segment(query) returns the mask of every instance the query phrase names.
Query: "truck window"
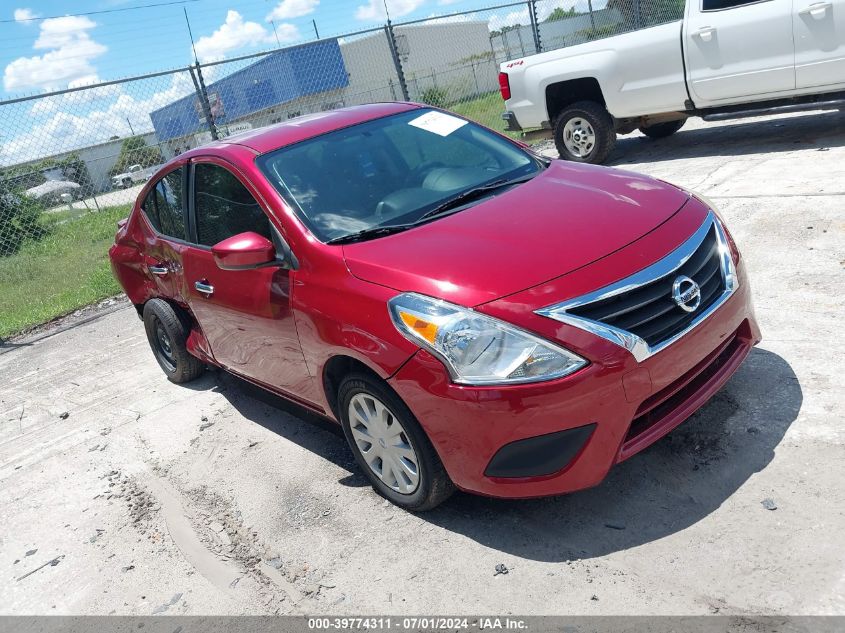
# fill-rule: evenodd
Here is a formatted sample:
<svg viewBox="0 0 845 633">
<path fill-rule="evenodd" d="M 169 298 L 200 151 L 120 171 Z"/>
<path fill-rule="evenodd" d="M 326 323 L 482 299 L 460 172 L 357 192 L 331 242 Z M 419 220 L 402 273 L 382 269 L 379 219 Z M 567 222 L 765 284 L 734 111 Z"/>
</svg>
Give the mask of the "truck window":
<svg viewBox="0 0 845 633">
<path fill-rule="evenodd" d="M 702 11 L 714 11 L 728 9 L 748 4 L 760 2 L 760 0 L 702 0 Z"/>
</svg>

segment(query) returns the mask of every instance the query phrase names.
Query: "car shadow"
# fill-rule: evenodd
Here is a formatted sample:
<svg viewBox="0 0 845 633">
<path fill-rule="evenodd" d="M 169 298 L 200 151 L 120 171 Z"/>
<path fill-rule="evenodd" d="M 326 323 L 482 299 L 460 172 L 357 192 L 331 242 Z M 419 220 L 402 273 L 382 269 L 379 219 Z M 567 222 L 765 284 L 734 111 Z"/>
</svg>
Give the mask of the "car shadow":
<svg viewBox="0 0 845 633">
<path fill-rule="evenodd" d="M 607 164 L 614 166 L 623 166 L 628 163 L 653 162 L 691 158 L 746 155 L 750 154 L 786 152 L 810 148 L 824 150 L 828 148 L 845 146 L 845 113 L 838 111 L 826 111 L 796 116 L 772 118 L 752 121 L 744 121 L 728 124 L 704 123 L 703 127 L 692 129 L 683 128 L 672 136 L 662 139 L 651 139 L 640 135 L 632 136 L 620 136 Z"/>
<path fill-rule="evenodd" d="M 419 514 L 419 518 L 503 553 L 539 561 L 563 561 L 596 557 L 642 545 L 684 530 L 714 512 L 754 474 L 764 469 L 774 457 L 774 452 L 800 411 L 803 398 L 800 384 L 789 364 L 775 353 L 755 348 L 741 368 L 711 401 L 677 429 L 641 453 L 614 467 L 599 487 L 559 497 L 527 500 L 503 500 L 458 493 L 436 510 Z M 352 458 L 339 425 L 222 371 L 210 374 L 191 385 L 194 389 L 220 391 L 242 416 L 330 461 L 348 472 L 339 482 L 354 487 L 369 485 Z M 748 512 L 765 512 L 760 498 Z"/>
<path fill-rule="evenodd" d="M 800 385 L 788 362 L 772 352 L 755 349 L 734 377 L 702 409 L 667 436 L 639 454 L 613 468 L 603 483 L 595 488 L 555 498 L 509 501 L 460 495 L 422 518 L 504 553 L 541 561 L 561 561 L 596 557 L 638 546 L 674 534 L 707 517 L 732 496 L 752 475 L 764 469 L 773 459 L 775 449 L 800 411 L 803 397 Z M 755 500 L 749 512 L 767 511 Z"/>
<path fill-rule="evenodd" d="M 241 416 L 331 462 L 349 473 L 340 480 L 341 484 L 352 487 L 362 487 L 370 485 L 366 478 L 360 471 L 348 446 L 341 427 L 334 422 L 306 408 L 254 385 L 249 382 L 223 370 L 212 370 L 199 379 L 182 386 L 199 391 L 211 391 L 222 394 Z"/>
</svg>

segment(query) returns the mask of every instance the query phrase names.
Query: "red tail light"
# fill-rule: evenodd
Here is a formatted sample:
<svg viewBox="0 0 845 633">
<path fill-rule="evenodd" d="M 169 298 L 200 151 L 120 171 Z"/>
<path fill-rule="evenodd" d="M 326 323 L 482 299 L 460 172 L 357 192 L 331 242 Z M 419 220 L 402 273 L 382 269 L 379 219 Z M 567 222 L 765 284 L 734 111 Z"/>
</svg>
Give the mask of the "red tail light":
<svg viewBox="0 0 845 633">
<path fill-rule="evenodd" d="M 507 101 L 511 98 L 511 93 L 508 74 L 500 71 L 499 76 L 499 85 L 501 94 L 503 99 Z"/>
</svg>

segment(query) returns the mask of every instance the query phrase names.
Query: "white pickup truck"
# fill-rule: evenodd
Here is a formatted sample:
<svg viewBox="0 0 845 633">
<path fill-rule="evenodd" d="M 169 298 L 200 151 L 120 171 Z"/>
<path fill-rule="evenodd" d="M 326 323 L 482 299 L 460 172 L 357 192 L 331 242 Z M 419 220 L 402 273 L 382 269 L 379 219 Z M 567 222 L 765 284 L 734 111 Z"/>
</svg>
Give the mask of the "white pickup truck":
<svg viewBox="0 0 845 633">
<path fill-rule="evenodd" d="M 845 0 L 686 0 L 684 19 L 502 63 L 499 81 L 506 108 L 503 117 L 512 131 L 544 128 L 552 132 L 562 159 L 601 164 L 613 150 L 617 134 L 626 134 L 638 129 L 649 137 L 660 138 L 678 131 L 690 115 L 715 120 L 812 109 L 845 109 Z"/>
<path fill-rule="evenodd" d="M 143 168 L 140 164 L 136 164 L 129 167 L 127 172 L 112 176 L 112 183 L 113 187 L 121 187 L 125 189 L 142 182 L 146 182 L 152 175 L 157 170 L 158 166 L 151 168 Z"/>
</svg>

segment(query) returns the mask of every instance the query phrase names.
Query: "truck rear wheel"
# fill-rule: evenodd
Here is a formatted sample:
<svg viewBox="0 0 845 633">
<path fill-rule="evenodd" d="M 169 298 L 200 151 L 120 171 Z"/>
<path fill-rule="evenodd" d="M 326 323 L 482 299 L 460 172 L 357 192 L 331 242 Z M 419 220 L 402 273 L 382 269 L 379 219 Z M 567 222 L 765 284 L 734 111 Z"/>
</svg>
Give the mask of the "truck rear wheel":
<svg viewBox="0 0 845 633">
<path fill-rule="evenodd" d="M 645 126 L 639 127 L 639 131 L 645 135 L 653 139 L 657 139 L 667 137 L 673 134 L 682 128 L 686 121 L 686 119 L 680 119 L 682 120 L 671 121 Z"/>
<path fill-rule="evenodd" d="M 557 117 L 554 132 L 555 144 L 562 159 L 578 162 L 597 164 L 603 163 L 615 146 L 616 136 L 612 117 L 602 105 L 593 101 L 581 101 L 569 105 Z"/>
</svg>

